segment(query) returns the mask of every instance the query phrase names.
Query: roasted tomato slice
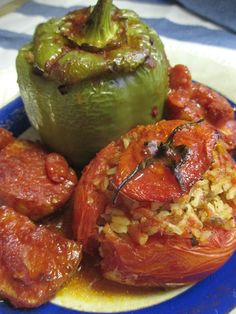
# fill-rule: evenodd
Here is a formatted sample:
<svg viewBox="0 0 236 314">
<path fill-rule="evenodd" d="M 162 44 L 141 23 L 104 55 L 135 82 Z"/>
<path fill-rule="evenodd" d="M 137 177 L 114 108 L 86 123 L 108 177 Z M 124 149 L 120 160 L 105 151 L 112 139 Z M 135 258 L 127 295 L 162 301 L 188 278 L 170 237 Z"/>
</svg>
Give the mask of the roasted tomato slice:
<svg viewBox="0 0 236 314">
<path fill-rule="evenodd" d="M 83 242 L 85 251 L 101 255 L 101 267 L 104 277 L 128 285 L 169 287 L 185 285 L 202 279 L 222 265 L 234 251 L 236 246 L 235 208 L 236 186 L 235 163 L 227 152 L 224 142 L 218 139 L 213 128 L 204 122 L 186 126 L 184 121 L 163 121 L 154 125 L 137 127 L 103 149 L 97 155 L 84 171 L 75 192 L 74 217 L 74 233 L 78 240 Z M 177 178 L 171 163 L 180 169 L 181 185 Z M 162 154 L 158 154 L 158 149 L 162 149 Z M 182 152 L 186 156 L 182 162 Z M 140 171 L 134 172 L 138 165 Z M 181 188 L 184 182 L 185 191 Z M 134 177 L 129 175 L 135 173 Z M 143 161 L 146 167 L 142 166 Z"/>
</svg>

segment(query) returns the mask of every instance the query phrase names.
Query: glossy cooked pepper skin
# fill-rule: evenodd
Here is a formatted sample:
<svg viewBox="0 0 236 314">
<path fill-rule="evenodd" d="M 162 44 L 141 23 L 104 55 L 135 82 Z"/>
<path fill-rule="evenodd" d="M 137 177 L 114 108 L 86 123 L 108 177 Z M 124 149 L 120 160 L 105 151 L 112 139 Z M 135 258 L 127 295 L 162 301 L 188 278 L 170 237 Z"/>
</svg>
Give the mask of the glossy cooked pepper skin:
<svg viewBox="0 0 236 314">
<path fill-rule="evenodd" d="M 82 29 L 94 9 L 90 8 L 70 13 L 62 19 L 53 19 L 37 27 L 32 44 L 27 45 L 20 50 L 17 61 L 18 82 L 27 113 L 32 124 L 38 131 L 44 142 L 55 151 L 62 153 L 73 164 L 80 167 L 84 166 L 98 150 L 136 125 L 152 123 L 161 118 L 168 87 L 168 64 L 162 43 L 156 33 L 141 21 L 133 12 L 112 7 L 110 16 L 114 31 L 106 41 L 101 40 L 95 41 L 91 29 L 84 35 Z"/>
</svg>

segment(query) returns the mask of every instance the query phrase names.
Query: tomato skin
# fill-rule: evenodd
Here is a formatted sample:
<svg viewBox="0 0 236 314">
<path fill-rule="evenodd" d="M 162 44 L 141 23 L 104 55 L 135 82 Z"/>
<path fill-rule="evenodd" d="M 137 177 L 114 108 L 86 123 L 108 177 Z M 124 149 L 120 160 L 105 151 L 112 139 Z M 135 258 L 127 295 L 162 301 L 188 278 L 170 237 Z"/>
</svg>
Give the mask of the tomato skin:
<svg viewBox="0 0 236 314">
<path fill-rule="evenodd" d="M 236 120 L 230 120 L 226 122 L 224 126 L 220 128 L 220 132 L 223 139 L 227 144 L 228 150 L 231 151 L 235 150 L 236 146 Z"/>
<path fill-rule="evenodd" d="M 217 129 L 225 141 L 228 145 L 228 150 L 231 151 L 236 148 L 235 131 L 234 111 L 231 105 L 224 97 L 208 87 L 203 85 L 203 84 L 192 82 L 190 73 L 187 67 L 183 65 L 177 65 L 170 69 L 170 89 L 165 109 L 165 115 L 167 119 L 182 119 L 190 121 L 196 121 L 201 118 L 203 118 L 216 129 Z"/>
<path fill-rule="evenodd" d="M 193 184 L 200 179 L 202 175 L 208 168 L 212 161 L 212 151 L 217 139 L 216 135 L 213 129 L 207 125 L 201 124 L 200 126 L 188 127 L 178 132 L 174 139 L 174 146 L 185 145 L 189 148 L 189 156 L 186 160 L 181 170 L 182 180 L 185 188 L 185 192 L 188 192 Z M 132 198 L 141 201 L 147 201 L 170 202 L 181 196 L 183 192 L 173 172 L 167 167 L 157 160 L 153 165 L 145 169 L 133 180 L 126 184 L 122 190 L 123 193 Z M 154 140 L 158 142 L 166 142 L 168 135 L 177 127 L 187 122 L 178 120 L 172 121 L 167 121 L 163 120 L 157 124 L 143 127 L 138 127 L 130 131 L 127 135 L 132 137 L 132 133 L 136 134 L 137 140 L 132 141 L 126 151 L 122 155 L 119 162 L 115 180 L 117 186 L 133 171 L 139 162 L 143 160 L 145 156 L 143 149 L 144 143 L 150 141 Z"/>
<path fill-rule="evenodd" d="M 182 119 L 191 121 L 196 121 L 200 119 L 205 116 L 205 111 L 198 103 L 189 101 L 189 92 L 184 91 L 186 90 L 180 89 L 182 90 L 171 90 L 168 96 L 167 103 L 165 109 L 165 115 L 167 119 Z"/>
<path fill-rule="evenodd" d="M 190 91 L 192 83 L 192 79 L 191 74 L 189 70 L 186 66 L 179 64 L 172 68 L 171 69 L 169 75 L 169 79 L 170 87 L 173 89 L 183 89 L 188 92 L 189 91 Z"/>
<path fill-rule="evenodd" d="M 216 127 L 220 127 L 224 125 L 227 121 L 235 119 L 234 118 L 234 113 L 233 109 L 225 98 L 206 86 L 203 85 L 198 83 L 193 83 L 192 88 L 192 99 L 198 103 L 205 109 L 206 113 L 206 117 L 209 123 L 213 124 Z"/>
<path fill-rule="evenodd" d="M 107 234 L 101 240 L 101 249 L 103 258 L 101 266 L 104 277 L 122 283 L 138 286 L 149 286 L 170 287 L 181 286 L 201 280 L 223 265 L 232 254 L 236 247 L 236 229 L 233 231 L 223 231 L 221 230 L 215 231 L 210 241 L 203 245 L 192 247 L 190 240 L 182 237 L 176 236 L 169 237 L 165 236 L 152 238 L 143 246 L 134 245 L 134 243 L 117 237 L 113 234 Z"/>
<path fill-rule="evenodd" d="M 117 153 L 117 148 L 113 142 L 98 153 L 95 159 L 92 160 L 89 165 L 85 168 L 77 186 L 75 191 L 74 210 L 74 217 L 73 228 L 75 236 L 78 240 L 82 242 L 85 247 L 90 245 L 92 243 L 93 247 L 93 238 L 96 238 L 97 234 L 96 222 L 102 212 L 103 212 L 108 200 L 105 195 L 98 191 L 94 185 L 93 181 L 96 176 L 103 178 L 106 170 L 106 165 L 108 164 L 108 160 Z M 86 249 L 89 251 L 91 249 Z"/>
<path fill-rule="evenodd" d="M 181 194 L 179 186 L 172 173 L 157 162 L 151 169 L 145 169 L 140 176 L 142 180 L 131 180 L 120 192 L 120 197 L 117 204 L 112 203 L 116 187 L 139 162 L 145 155 L 143 151 L 143 142 L 151 140 L 165 141 L 172 130 L 186 121 L 163 121 L 151 126 L 139 126 L 127 133 L 124 137 L 110 144 L 98 153 L 96 157 L 86 168 L 83 173 L 75 192 L 74 215 L 74 233 L 77 240 L 82 242 L 86 251 L 90 253 L 96 253 L 98 247 L 102 258 L 101 267 L 104 277 L 125 284 L 140 286 L 172 287 L 185 285 L 201 280 L 221 266 L 232 254 L 236 247 L 236 228 L 228 231 L 213 226 L 210 238 L 206 242 L 198 243 L 195 247 L 190 238 L 190 234 L 178 235 L 170 235 L 160 232 L 150 236 L 145 244 L 136 243 L 130 233 L 119 236 L 113 232 L 108 223 L 103 227 L 103 231 L 99 232 L 97 224 L 108 206 L 120 206 L 125 198 L 132 202 L 137 202 L 141 195 L 143 207 L 131 209 L 127 206 L 126 210 L 135 212 L 145 218 L 151 218 L 151 211 L 147 204 L 153 201 L 153 195 L 162 194 L 162 200 L 168 204 L 170 200 L 168 193 L 176 188 L 178 198 Z M 190 187 L 192 182 L 199 180 L 212 162 L 213 151 L 217 140 L 213 128 L 206 123 L 202 123 L 178 132 L 174 141 L 174 145 L 186 144 L 193 149 L 193 154 L 191 159 L 183 170 L 183 175 Z M 116 171 L 110 179 L 111 187 L 108 194 L 96 186 L 95 181 L 105 179 L 108 168 L 116 166 Z M 219 156 L 220 164 L 224 165 L 227 162 L 233 162 L 229 154 L 225 153 Z M 160 179 L 159 190 L 153 193 L 153 184 Z M 130 139 L 129 147 L 125 147 L 122 142 L 125 137 Z M 162 169 L 162 178 L 156 174 Z"/>
</svg>

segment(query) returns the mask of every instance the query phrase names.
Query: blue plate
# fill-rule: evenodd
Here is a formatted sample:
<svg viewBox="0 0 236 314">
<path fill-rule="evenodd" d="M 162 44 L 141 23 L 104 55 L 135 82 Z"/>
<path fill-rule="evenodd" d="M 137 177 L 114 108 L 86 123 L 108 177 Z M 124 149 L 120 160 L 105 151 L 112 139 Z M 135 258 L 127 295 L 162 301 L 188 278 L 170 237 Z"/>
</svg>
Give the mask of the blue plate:
<svg viewBox="0 0 236 314">
<path fill-rule="evenodd" d="M 191 288 L 179 295 L 167 301 L 144 309 L 137 310 L 133 310 L 129 312 L 123 312 L 121 313 L 138 314 L 219 314 L 224 314 L 229 313 L 232 309 L 236 307 L 236 255 L 235 253 L 226 264 L 215 273 L 203 281 L 195 285 Z M 0 110 L 0 127 L 4 127 L 13 132 L 15 136 L 19 136 L 23 132 L 28 129 L 30 125 L 25 113 L 23 104 L 21 98 L 17 98 L 6 106 Z M 17 310 L 13 308 L 6 302 L 0 302 L 0 313 L 5 314 L 30 314 L 28 313 L 37 314 L 71 314 L 86 313 L 81 311 L 72 310 L 55 305 L 51 303 L 46 304 L 36 309 L 28 310 Z M 231 102 L 232 106 L 235 105 Z"/>
</svg>

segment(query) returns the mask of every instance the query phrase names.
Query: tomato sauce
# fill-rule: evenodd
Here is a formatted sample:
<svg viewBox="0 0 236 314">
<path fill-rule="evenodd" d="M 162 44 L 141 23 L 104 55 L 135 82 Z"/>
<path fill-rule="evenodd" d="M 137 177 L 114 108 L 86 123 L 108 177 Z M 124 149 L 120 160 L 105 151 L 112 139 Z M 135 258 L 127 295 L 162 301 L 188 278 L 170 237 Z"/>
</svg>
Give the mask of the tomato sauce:
<svg viewBox="0 0 236 314">
<path fill-rule="evenodd" d="M 71 308 L 84 311 L 101 312 L 113 312 L 131 310 L 145 307 L 160 303 L 169 299 L 181 293 L 190 287 L 189 286 L 184 288 L 171 290 L 167 291 L 156 288 L 143 288 L 123 285 L 107 280 L 102 277 L 100 269 L 95 259 L 87 256 L 83 258 L 81 266 L 78 271 L 67 284 L 64 288 L 60 290 L 52 301 L 53 302 L 60 305 Z"/>
</svg>

